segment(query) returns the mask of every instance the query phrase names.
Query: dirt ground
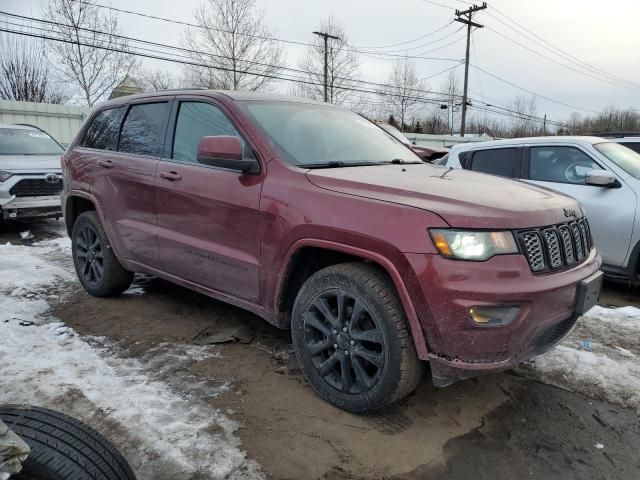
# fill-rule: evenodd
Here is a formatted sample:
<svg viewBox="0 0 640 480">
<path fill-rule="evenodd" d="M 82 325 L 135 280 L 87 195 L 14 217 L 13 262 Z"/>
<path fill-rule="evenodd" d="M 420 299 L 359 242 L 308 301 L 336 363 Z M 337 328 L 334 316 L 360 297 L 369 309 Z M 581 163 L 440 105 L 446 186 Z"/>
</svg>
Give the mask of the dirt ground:
<svg viewBox="0 0 640 480">
<path fill-rule="evenodd" d="M 582 395 L 547 386 L 509 372 L 461 382 L 444 389 L 434 388 L 427 375 L 416 393 L 396 405 L 374 415 L 358 416 L 336 409 L 316 397 L 289 356 L 290 336 L 251 314 L 157 279 L 139 276 L 130 294 L 110 299 L 93 299 L 77 286 L 65 302 L 54 308 L 55 315 L 82 335 L 105 336 L 117 342 L 128 355 L 144 359 L 145 352 L 166 342 L 191 344 L 197 334 L 214 325 L 220 331 L 239 328 L 252 338 L 248 343 L 229 343 L 216 346 L 222 358 L 208 358 L 189 365 L 189 372 L 202 380 L 231 385 L 226 393 L 208 401 L 242 425 L 237 433 L 249 458 L 256 460 L 271 479 L 506 479 L 640 479 L 640 419 L 637 412 Z M 601 303 L 608 305 L 640 305 L 639 291 L 608 284 Z M 19 242 L 14 228 L 0 232 L 0 242 Z M 46 229 L 39 231 L 40 237 L 50 235 Z"/>
</svg>

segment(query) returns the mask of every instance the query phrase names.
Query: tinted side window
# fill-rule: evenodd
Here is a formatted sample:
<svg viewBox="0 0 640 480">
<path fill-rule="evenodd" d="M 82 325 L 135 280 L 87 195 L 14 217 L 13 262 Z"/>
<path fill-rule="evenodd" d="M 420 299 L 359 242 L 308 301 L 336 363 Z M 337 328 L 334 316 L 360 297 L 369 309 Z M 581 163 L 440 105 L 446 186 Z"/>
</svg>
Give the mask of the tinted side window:
<svg viewBox="0 0 640 480">
<path fill-rule="evenodd" d="M 172 158 L 182 162 L 197 162 L 197 145 L 204 136 L 235 136 L 239 138 L 243 146 L 244 155 L 245 159 L 254 159 L 255 157 L 227 116 L 218 108 L 208 103 L 196 102 L 181 102 L 179 110 L 175 129 Z"/>
<path fill-rule="evenodd" d="M 82 148 L 83 147 L 115 151 L 117 147 L 118 131 L 124 110 L 124 106 L 100 111 L 94 118 L 86 131 L 81 143 Z"/>
<path fill-rule="evenodd" d="M 578 148 L 565 146 L 551 146 L 547 147 L 532 147 L 530 150 L 530 170 L 529 175 L 531 180 L 567 183 L 585 183 L 585 175 L 589 170 L 596 169 L 600 169 L 600 166 L 590 157 Z"/>
<path fill-rule="evenodd" d="M 135 104 L 130 107 L 121 129 L 118 147 L 118 151 L 135 154 L 154 156 L 162 156 L 164 144 L 164 137 L 165 119 L 169 103 L 163 102 L 161 103 Z"/>
<path fill-rule="evenodd" d="M 640 142 L 617 142 L 624 146 L 630 149 L 636 151 L 634 152 L 640 153 Z"/>
<path fill-rule="evenodd" d="M 508 177 L 513 177 L 517 160 L 516 156 L 517 148 L 502 148 L 504 149 L 482 150 L 474 153 L 471 162 L 471 170 Z"/>
</svg>

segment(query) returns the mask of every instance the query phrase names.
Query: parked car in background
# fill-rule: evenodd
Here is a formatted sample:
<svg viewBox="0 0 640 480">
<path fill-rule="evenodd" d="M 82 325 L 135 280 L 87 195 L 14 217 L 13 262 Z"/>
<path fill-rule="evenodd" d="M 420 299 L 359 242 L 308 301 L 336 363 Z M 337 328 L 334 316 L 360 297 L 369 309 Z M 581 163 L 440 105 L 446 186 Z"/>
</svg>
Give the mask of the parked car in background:
<svg viewBox="0 0 640 480">
<path fill-rule="evenodd" d="M 449 148 L 439 147 L 429 147 L 412 143 L 405 137 L 403 133 L 393 126 L 389 124 L 376 122 L 377 125 L 394 137 L 410 148 L 426 162 L 431 163 L 446 155 L 449 151 Z"/>
<path fill-rule="evenodd" d="M 60 194 L 62 190 L 62 175 L 60 158 L 64 151 L 61 145 L 44 131 L 36 127 L 27 125 L 12 125 L 0 124 L 0 220 L 11 220 L 52 217 L 62 217 Z"/>
<path fill-rule="evenodd" d="M 119 98 L 96 108 L 63 158 L 65 223 L 72 240 L 73 261 L 81 283 L 92 296 L 116 295 L 129 288 L 134 271 L 152 274 L 246 309 L 282 328 L 291 328 L 296 355 L 310 384 L 322 398 L 341 408 L 356 412 L 378 409 L 410 393 L 420 382 L 426 361 L 431 362 L 432 379 L 439 387 L 480 373 L 505 369 L 550 349 L 570 332 L 579 316 L 596 303 L 601 285 L 600 259 L 592 243 L 586 220 L 576 200 L 538 187 L 466 171 L 451 171 L 422 162 L 411 150 L 367 120 L 349 110 L 311 100 L 256 93 L 193 90 L 160 92 Z M 579 249 L 573 258 L 549 265 L 540 262 L 547 251 L 558 252 L 539 239 L 550 225 L 564 230 L 570 221 L 581 229 L 574 239 Z"/>
<path fill-rule="evenodd" d="M 603 258 L 605 273 L 614 278 L 638 281 L 640 254 L 640 227 L 638 216 L 640 189 L 640 154 L 618 143 L 597 137 L 557 137 L 523 138 L 454 146 L 446 160 L 446 165 L 455 168 L 460 168 L 513 178 L 549 188 L 576 198 L 585 209 L 596 245 Z M 567 219 L 571 219 L 571 211 Z"/>
</svg>

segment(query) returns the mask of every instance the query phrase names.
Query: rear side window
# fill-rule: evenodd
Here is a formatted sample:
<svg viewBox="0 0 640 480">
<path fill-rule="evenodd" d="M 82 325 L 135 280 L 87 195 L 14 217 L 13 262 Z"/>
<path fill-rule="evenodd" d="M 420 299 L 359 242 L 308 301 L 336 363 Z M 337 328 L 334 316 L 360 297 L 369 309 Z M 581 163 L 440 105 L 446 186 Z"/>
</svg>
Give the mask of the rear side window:
<svg viewBox="0 0 640 480">
<path fill-rule="evenodd" d="M 507 177 L 514 177 L 517 159 L 516 152 L 517 148 L 504 148 L 502 149 L 482 150 L 474 153 L 471 160 L 471 170 L 485 173 Z"/>
<path fill-rule="evenodd" d="M 626 147 L 633 150 L 638 153 L 640 153 L 640 142 L 617 142 Z"/>
<path fill-rule="evenodd" d="M 197 162 L 197 147 L 200 140 L 206 136 L 235 136 L 239 138 L 243 146 L 244 155 L 245 159 L 255 159 L 251 150 L 245 143 L 232 123 L 220 109 L 211 104 L 199 102 L 181 102 L 175 129 L 172 158 L 181 162 Z"/>
<path fill-rule="evenodd" d="M 166 117 L 168 106 L 167 102 L 159 103 L 135 104 L 131 106 L 122 125 L 118 147 L 118 151 L 127 153 L 152 156 L 162 156 L 164 145 L 164 133 Z"/>
<path fill-rule="evenodd" d="M 85 134 L 81 143 L 81 147 L 115 151 L 117 148 L 118 132 L 123 113 L 124 113 L 124 107 L 118 107 L 101 111 L 94 117 Z"/>
</svg>

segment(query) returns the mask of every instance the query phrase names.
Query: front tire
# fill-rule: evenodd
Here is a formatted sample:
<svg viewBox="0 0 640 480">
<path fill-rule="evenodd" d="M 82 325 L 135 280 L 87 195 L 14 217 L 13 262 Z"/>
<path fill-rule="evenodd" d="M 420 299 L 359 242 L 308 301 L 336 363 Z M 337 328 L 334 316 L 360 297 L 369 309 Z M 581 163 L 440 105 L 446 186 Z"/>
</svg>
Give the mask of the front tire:
<svg viewBox="0 0 640 480">
<path fill-rule="evenodd" d="M 356 413 L 362 413 L 381 408 L 407 395 L 417 387 L 424 371 L 424 363 L 418 359 L 395 288 L 386 275 L 373 265 L 361 263 L 346 263 L 328 267 L 315 273 L 302 286 L 295 301 L 292 314 L 292 337 L 298 360 L 305 375 L 314 390 L 325 400 L 342 409 Z"/>
<path fill-rule="evenodd" d="M 81 214 L 74 223 L 72 234 L 72 252 L 75 269 L 82 285 L 89 294 L 98 297 L 102 297 L 120 294 L 129 288 L 134 274 L 124 269 L 116 257 L 108 241 L 107 237 L 95 211 L 88 211 Z"/>
</svg>

